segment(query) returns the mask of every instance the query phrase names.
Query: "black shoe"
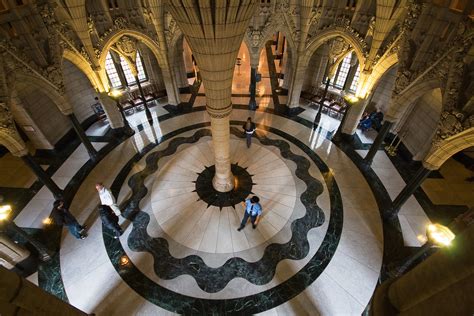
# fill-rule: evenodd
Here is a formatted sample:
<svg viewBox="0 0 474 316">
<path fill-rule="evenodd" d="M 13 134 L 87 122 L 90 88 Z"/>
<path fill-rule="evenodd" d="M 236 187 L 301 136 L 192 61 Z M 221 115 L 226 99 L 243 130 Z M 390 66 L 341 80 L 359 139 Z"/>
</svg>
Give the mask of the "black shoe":
<svg viewBox="0 0 474 316">
<path fill-rule="evenodd" d="M 87 235 L 81 235 L 80 238 L 82 240 L 87 238 Z"/>
<path fill-rule="evenodd" d="M 256 225 L 252 225 L 253 229 L 256 229 L 257 226 Z"/>
<path fill-rule="evenodd" d="M 240 227 L 236 230 L 240 232 L 243 228 L 244 227 Z"/>
</svg>

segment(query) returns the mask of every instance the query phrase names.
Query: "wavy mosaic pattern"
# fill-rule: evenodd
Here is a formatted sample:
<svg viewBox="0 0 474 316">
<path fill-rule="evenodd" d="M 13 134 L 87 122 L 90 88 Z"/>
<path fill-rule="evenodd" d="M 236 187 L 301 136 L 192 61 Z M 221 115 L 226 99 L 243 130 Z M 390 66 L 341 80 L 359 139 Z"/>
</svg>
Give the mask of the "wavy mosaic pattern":
<svg viewBox="0 0 474 316">
<path fill-rule="evenodd" d="M 239 298 L 222 300 L 197 298 L 184 295 L 174 292 L 155 283 L 134 266 L 133 262 L 126 260 L 127 264 L 123 265 L 123 259 L 127 256 L 119 240 L 114 239 L 105 229 L 104 234 L 105 247 L 112 263 L 125 282 L 144 298 L 157 305 L 170 311 L 182 314 L 204 313 L 209 314 L 243 314 L 258 313 L 272 308 L 289 300 L 297 295 L 313 282 L 324 270 L 329 263 L 335 252 L 342 232 L 343 218 L 342 202 L 339 190 L 332 174 L 326 165 L 314 152 L 298 139 L 275 128 L 260 125 L 259 127 L 286 139 L 304 151 L 317 166 L 323 174 L 331 198 L 331 213 L 326 234 L 322 243 L 316 253 L 305 266 L 288 279 L 277 286 L 257 294 Z M 112 186 L 116 192 L 122 184 L 126 176 L 132 168 L 134 163 L 138 161 L 143 157 L 144 153 L 140 153 L 133 157 L 122 170 Z M 201 123 L 179 129 L 163 136 L 162 140 L 169 139 L 187 131 L 208 126 L 210 123 Z M 231 124 L 240 126 L 243 122 L 231 120 Z M 133 193 L 146 194 L 147 193 L 137 189 Z M 131 200 L 131 208 L 136 207 L 135 201 Z M 145 153 L 151 151 L 152 147 L 147 149 Z M 178 137 L 173 141 L 179 141 Z M 137 226 L 142 224 L 136 222 Z M 147 243 L 143 243 L 145 248 Z"/>
<path fill-rule="evenodd" d="M 192 276 L 202 290 L 211 293 L 219 292 L 233 279 L 238 277 L 243 278 L 256 285 L 262 285 L 271 281 L 275 273 L 277 264 L 284 259 L 300 260 L 307 256 L 310 247 L 307 238 L 308 231 L 323 224 L 325 215 L 316 203 L 316 197 L 323 192 L 323 185 L 309 174 L 310 162 L 307 158 L 297 155 L 290 150 L 290 146 L 286 141 L 273 139 L 266 137 L 259 137 L 260 142 L 264 145 L 277 147 L 282 157 L 296 163 L 297 167 L 295 174 L 299 178 L 304 181 L 307 187 L 300 198 L 306 209 L 306 216 L 291 222 L 292 237 L 287 243 L 281 244 L 274 243 L 267 246 L 261 259 L 255 262 L 248 262 L 241 258 L 235 257 L 230 259 L 223 265 L 217 268 L 208 267 L 200 256 L 192 255 L 180 259 L 172 257 L 168 248 L 168 241 L 164 238 L 153 238 L 148 235 L 146 229 L 150 220 L 149 215 L 143 212 L 139 212 L 133 222 L 133 228 L 128 239 L 130 249 L 141 252 L 149 252 L 154 258 L 154 268 L 156 275 L 163 279 L 172 279 L 184 274 Z M 204 136 L 209 136 L 210 130 L 197 130 L 191 137 L 173 139 L 165 150 L 152 153 L 147 156 L 145 169 L 131 176 L 128 185 L 134 190 L 130 201 L 137 206 L 148 190 L 144 185 L 145 179 L 158 170 L 160 158 L 175 153 L 180 145 L 187 143 L 194 143 Z M 230 131 L 237 136 L 242 136 L 241 132 L 234 128 Z"/>
</svg>

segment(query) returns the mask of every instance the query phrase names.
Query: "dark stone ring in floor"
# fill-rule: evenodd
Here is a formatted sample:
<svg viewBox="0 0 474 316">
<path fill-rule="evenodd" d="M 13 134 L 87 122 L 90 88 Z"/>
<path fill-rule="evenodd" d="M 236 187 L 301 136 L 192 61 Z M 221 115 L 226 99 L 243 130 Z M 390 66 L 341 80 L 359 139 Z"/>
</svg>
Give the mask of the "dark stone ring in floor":
<svg viewBox="0 0 474 316">
<path fill-rule="evenodd" d="M 240 202 L 244 201 L 251 192 L 253 183 L 251 176 L 246 170 L 247 169 L 241 167 L 236 164 L 231 164 L 231 170 L 234 177 L 234 188 L 228 192 L 219 192 L 215 190 L 212 183 L 215 173 L 215 165 L 205 168 L 198 176 L 196 182 L 196 192 L 201 200 L 208 204 L 208 207 L 212 205 L 221 208 L 230 206 L 233 207 Z"/>
<path fill-rule="evenodd" d="M 255 284 L 265 284 L 271 280 L 277 263 L 284 259 L 298 260 L 304 258 L 310 249 L 307 235 L 309 230 L 322 224 L 325 218 L 318 215 L 323 213 L 316 203 L 316 197 L 323 191 L 320 182 L 309 175 L 309 161 L 305 157 L 292 153 L 288 141 L 299 147 L 321 171 L 330 195 L 331 203 L 330 217 L 326 235 L 316 253 L 305 266 L 287 280 L 276 286 L 260 293 L 240 298 L 220 300 L 195 298 L 177 293 L 156 284 L 135 267 L 132 261 L 125 267 L 120 264 L 123 258 L 127 256 L 119 240 L 114 239 L 104 233 L 105 247 L 113 265 L 126 283 L 142 296 L 151 302 L 168 310 L 179 313 L 256 313 L 269 309 L 289 300 L 310 285 L 323 271 L 335 253 L 342 231 L 342 201 L 339 190 L 332 174 L 327 166 L 314 152 L 298 139 L 273 127 L 260 126 L 286 140 L 272 139 L 265 137 L 259 137 L 260 142 L 264 145 L 277 147 L 282 157 L 294 161 L 297 166 L 295 175 L 307 184 L 307 188 L 300 198 L 307 211 L 304 217 L 294 220 L 291 224 L 293 235 L 290 241 L 284 244 L 271 244 L 265 249 L 265 253 L 260 261 L 250 263 L 238 258 L 232 258 L 219 268 L 208 267 L 199 256 L 194 255 L 179 259 L 170 257 L 167 239 L 150 237 L 146 231 L 150 215 L 141 211 L 133 223 L 133 228 L 128 239 L 128 246 L 135 251 L 146 251 L 153 255 L 155 272 L 168 280 L 183 274 L 192 275 L 202 289 L 209 292 L 216 292 L 236 276 L 229 265 L 236 265 L 239 276 L 245 278 Z M 209 130 L 199 130 L 189 137 L 175 137 L 181 133 L 208 126 L 210 123 L 201 123 L 182 128 L 163 136 L 162 141 L 173 138 L 164 150 L 150 154 L 146 160 L 147 165 L 144 170 L 132 176 L 129 181 L 132 191 L 132 198 L 125 202 L 133 208 L 137 207 L 148 191 L 144 184 L 144 180 L 158 169 L 158 160 L 162 157 L 174 154 L 178 146 L 185 143 L 196 143 L 200 137 L 209 135 Z M 112 186 L 118 190 L 133 166 L 133 162 L 125 166 Z M 138 161 L 153 148 L 148 148 L 145 152 L 135 155 L 130 161 Z M 259 301 L 258 305 L 248 303 Z M 239 126 L 244 123 L 236 121 Z"/>
</svg>

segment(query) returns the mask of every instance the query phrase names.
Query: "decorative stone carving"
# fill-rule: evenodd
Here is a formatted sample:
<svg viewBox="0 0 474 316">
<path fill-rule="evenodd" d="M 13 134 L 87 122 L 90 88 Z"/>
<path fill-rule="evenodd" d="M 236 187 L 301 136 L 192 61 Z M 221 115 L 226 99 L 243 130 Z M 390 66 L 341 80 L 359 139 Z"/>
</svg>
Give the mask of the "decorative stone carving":
<svg viewBox="0 0 474 316">
<path fill-rule="evenodd" d="M 463 131 L 462 123 L 464 120 L 464 114 L 455 110 L 450 111 L 443 111 L 441 115 L 441 119 L 438 128 L 437 134 L 440 139 L 445 139 L 459 133 Z"/>
<path fill-rule="evenodd" d="M 16 134 L 16 130 L 12 113 L 10 112 L 9 108 L 5 102 L 0 101 L 0 132 L 2 133 L 6 133 L 11 135 Z"/>
<path fill-rule="evenodd" d="M 50 65 L 44 68 L 39 67 L 38 65 L 22 52 L 5 39 L 0 40 L 0 54 L 6 63 L 10 68 L 14 68 L 14 71 L 21 71 L 29 75 L 35 75 L 42 78 L 50 83 L 55 87 L 58 92 L 62 94 L 64 91 L 63 79 L 60 65 Z"/>
<path fill-rule="evenodd" d="M 136 59 L 137 46 L 136 41 L 136 40 L 128 36 L 123 36 L 114 44 L 119 52 L 124 55 L 131 59 L 134 63 Z"/>
<path fill-rule="evenodd" d="M 336 31 L 341 31 L 346 33 L 352 37 L 359 43 L 362 50 L 363 55 L 366 57 L 368 56 L 368 46 L 366 42 L 359 32 L 358 32 L 353 28 L 350 25 L 350 19 L 345 16 L 341 16 L 337 18 L 336 18 L 335 22 L 322 28 L 320 31 L 322 30 L 329 31 L 332 29 Z M 309 42 L 307 45 L 308 46 Z"/>
<path fill-rule="evenodd" d="M 342 37 L 336 37 L 335 39 L 330 42 L 329 58 L 334 61 L 349 50 L 350 46 Z"/>
<path fill-rule="evenodd" d="M 165 21 L 167 21 L 167 26 L 164 32 L 165 34 L 166 40 L 169 46 L 172 42 L 172 38 L 173 39 L 178 29 L 178 27 L 175 20 L 172 18 L 171 14 L 167 13 L 166 13 L 165 17 Z"/>
</svg>

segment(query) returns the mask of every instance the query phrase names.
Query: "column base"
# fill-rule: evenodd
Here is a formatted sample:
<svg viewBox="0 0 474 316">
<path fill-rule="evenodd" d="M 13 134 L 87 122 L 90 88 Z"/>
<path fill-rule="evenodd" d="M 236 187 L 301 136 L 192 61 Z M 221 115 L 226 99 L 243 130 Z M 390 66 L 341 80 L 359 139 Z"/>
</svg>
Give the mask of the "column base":
<svg viewBox="0 0 474 316">
<path fill-rule="evenodd" d="M 257 108 L 257 104 L 255 99 L 251 98 L 249 102 L 249 104 L 248 109 L 251 110 L 256 110 Z"/>
<path fill-rule="evenodd" d="M 123 136 L 127 136 L 127 137 L 131 136 L 135 134 L 135 132 L 131 127 L 123 126 L 124 127 L 117 128 L 112 130 L 112 133 L 115 135 L 119 137 Z"/>
<path fill-rule="evenodd" d="M 221 192 L 227 192 L 231 191 L 234 187 L 234 178 L 232 174 L 231 173 L 230 177 L 225 179 L 219 178 L 215 176 L 214 177 L 212 181 L 213 186 L 216 191 Z"/>
<path fill-rule="evenodd" d="M 288 105 L 284 105 L 285 109 L 285 112 L 290 116 L 295 116 L 299 114 L 304 111 L 303 109 L 298 106 L 296 107 L 289 107 Z"/>
</svg>

